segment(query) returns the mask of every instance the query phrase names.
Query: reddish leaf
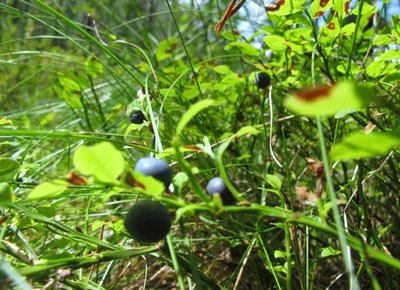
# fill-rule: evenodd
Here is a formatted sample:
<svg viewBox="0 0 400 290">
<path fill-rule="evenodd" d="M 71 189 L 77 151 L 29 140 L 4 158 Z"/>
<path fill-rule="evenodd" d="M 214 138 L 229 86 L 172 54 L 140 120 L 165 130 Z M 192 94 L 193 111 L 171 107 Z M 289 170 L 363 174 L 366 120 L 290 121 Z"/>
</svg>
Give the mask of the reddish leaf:
<svg viewBox="0 0 400 290">
<path fill-rule="evenodd" d="M 184 147 L 184 148 L 196 151 L 202 151 L 204 150 L 196 145 L 186 145 L 182 147 Z"/>
<path fill-rule="evenodd" d="M 309 101 L 311 102 L 321 98 L 329 97 L 328 96 L 332 88 L 332 86 L 324 86 L 322 87 L 318 87 L 314 88 L 306 89 L 300 92 L 298 92 L 294 95 L 301 99 L 305 101 Z"/>
<path fill-rule="evenodd" d="M 332 22 L 330 22 L 327 26 L 328 29 L 333 30 L 335 29 L 335 24 Z"/>
<path fill-rule="evenodd" d="M 266 5 L 265 8 L 266 12 L 273 12 L 279 10 L 281 6 L 285 4 L 285 0 L 276 0 L 276 1 L 269 5 Z"/>
<path fill-rule="evenodd" d="M 320 0 L 320 5 L 322 8 L 326 6 L 328 4 L 330 0 Z"/>
<path fill-rule="evenodd" d="M 71 171 L 67 180 L 70 184 L 77 185 L 83 185 L 87 184 L 87 180 L 83 177 L 79 175 L 73 171 Z"/>
</svg>

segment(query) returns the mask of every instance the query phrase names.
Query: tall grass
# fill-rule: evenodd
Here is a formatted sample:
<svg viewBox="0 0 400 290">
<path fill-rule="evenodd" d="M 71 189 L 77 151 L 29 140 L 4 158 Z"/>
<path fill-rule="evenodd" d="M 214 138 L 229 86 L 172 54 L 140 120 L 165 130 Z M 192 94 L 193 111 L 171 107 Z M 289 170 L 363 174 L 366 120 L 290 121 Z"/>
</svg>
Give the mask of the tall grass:
<svg viewBox="0 0 400 290">
<path fill-rule="evenodd" d="M 398 149 L 384 156 L 360 160 L 332 163 L 328 155 L 331 147 L 350 132 L 373 127 L 381 131 L 395 129 L 398 124 L 396 108 L 399 102 L 396 77 L 397 63 L 391 62 L 392 72 L 374 77 L 364 71 L 389 45 L 378 46 L 363 36 L 363 32 L 377 35 L 393 34 L 399 25 L 386 16 L 386 5 L 376 13 L 383 22 L 370 31 L 363 30 L 361 18 L 356 20 L 353 38 L 340 35 L 329 45 L 320 40 L 319 23 L 303 13 L 302 21 L 310 21 L 312 53 L 297 54 L 287 50 L 281 55 L 266 56 L 267 47 L 259 35 L 285 35 L 285 31 L 296 28 L 267 13 L 261 22 L 250 17 L 265 9 L 256 1 L 248 1 L 226 24 L 223 35 L 215 34 L 213 27 L 223 15 L 226 4 L 222 1 L 188 1 L 185 5 L 177 1 L 79 1 L 65 3 L 38 0 L 26 1 L 1 2 L 0 85 L 0 157 L 16 160 L 21 166 L 17 174 L 7 181 L 16 196 L 12 203 L 0 203 L 1 224 L 0 237 L 0 287 L 22 289 L 61 287 L 68 289 L 342 289 L 396 289 L 400 274 L 398 216 L 400 182 Z M 114 185 L 99 182 L 86 175 L 86 182 L 81 184 L 71 181 L 75 172 L 73 157 L 78 146 L 95 144 L 110 141 L 124 156 L 126 170 L 133 167 L 139 157 L 158 155 L 168 160 L 174 172 L 174 190 L 161 195 L 152 195 L 137 188 L 127 186 L 120 178 Z M 342 118 L 308 118 L 294 115 L 283 106 L 283 100 L 291 91 L 347 78 L 374 83 L 383 102 Z M 141 244 L 131 239 L 123 227 L 123 219 L 131 204 L 142 198 L 153 198 L 167 205 L 175 219 L 167 239 L 155 245 Z M 222 206 L 219 199 L 212 201 L 203 189 L 213 176 L 221 176 L 238 202 L 236 206 Z M 69 181 L 68 189 L 55 197 L 32 200 L 27 197 L 38 184 Z M 323 161 L 326 182 L 320 196 L 316 197 L 320 180 L 308 169 L 306 158 Z M 130 127 L 127 110 L 141 107 L 153 126 Z M 266 91 L 257 89 L 253 83 L 254 72 L 266 70 L 272 77 L 271 87 Z M 258 56 L 230 48 L 234 41 L 261 46 Z M 260 34 L 247 37 L 229 32 L 241 27 L 238 23 L 245 23 Z M 306 187 L 310 195 L 302 196 L 300 186 Z M 138 95 L 144 96 L 144 102 L 138 101 Z"/>
</svg>

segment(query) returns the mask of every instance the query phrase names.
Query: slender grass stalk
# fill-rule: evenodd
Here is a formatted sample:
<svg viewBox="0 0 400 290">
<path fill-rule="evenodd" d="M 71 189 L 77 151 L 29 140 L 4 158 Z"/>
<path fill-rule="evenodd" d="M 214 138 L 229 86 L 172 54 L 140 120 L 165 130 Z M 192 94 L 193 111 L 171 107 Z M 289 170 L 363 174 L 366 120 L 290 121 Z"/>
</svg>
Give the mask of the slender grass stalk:
<svg viewBox="0 0 400 290">
<path fill-rule="evenodd" d="M 155 152 L 153 149 L 146 147 L 117 140 L 104 137 L 100 137 L 102 136 L 117 137 L 122 139 L 123 136 L 116 134 L 107 134 L 91 132 L 82 132 L 78 133 L 70 131 L 54 131 L 32 130 L 19 130 L 0 129 L 0 136 L 17 137 L 31 137 L 42 138 L 59 139 L 73 139 L 93 141 L 106 141 L 121 145 L 143 150 L 150 152 Z"/>
<path fill-rule="evenodd" d="M 309 228 L 307 225 L 305 228 L 305 290 L 309 290 L 310 288 L 310 276 L 309 261 L 310 243 Z"/>
<path fill-rule="evenodd" d="M 127 249 L 110 251 L 106 251 L 89 256 L 77 257 L 72 257 L 54 260 L 50 260 L 45 263 L 41 264 L 27 266 L 18 270 L 19 274 L 29 277 L 33 277 L 47 272 L 52 270 L 56 268 L 72 268 L 74 269 L 84 267 L 88 267 L 102 262 L 135 257 L 146 254 L 152 253 L 158 251 L 158 246 L 149 246 L 151 247 L 146 247 L 134 249 Z"/>
<path fill-rule="evenodd" d="M 267 260 L 267 265 L 268 269 L 272 274 L 274 278 L 275 282 L 276 287 L 277 285 L 278 290 L 281 290 L 282 288 L 280 281 L 274 267 L 272 263 L 269 255 L 264 243 L 260 234 L 259 233 L 257 237 L 260 245 L 263 250 L 264 255 Z"/>
<path fill-rule="evenodd" d="M 358 13 L 355 26 L 355 32 L 354 32 L 351 44 L 350 52 L 348 58 L 348 63 L 346 71 L 346 80 L 349 76 L 351 71 L 351 66 L 353 55 L 356 45 L 355 45 L 359 28 L 359 26 L 362 14 L 362 10 L 364 5 L 364 0 L 360 0 L 359 5 Z"/>
<path fill-rule="evenodd" d="M 175 252 L 174 248 L 174 244 L 172 240 L 172 238 L 170 234 L 168 234 L 166 240 L 167 238 L 167 242 L 171 257 L 173 264 L 178 280 L 179 285 L 181 290 L 183 290 L 185 289 L 185 285 L 183 277 L 180 269 L 180 265 Z"/>
<path fill-rule="evenodd" d="M 356 276 L 355 276 L 353 263 L 352 262 L 351 257 L 348 251 L 348 247 L 345 233 L 339 210 L 336 199 L 336 195 L 330 173 L 330 164 L 328 156 L 323 133 L 321 119 L 318 115 L 317 120 L 318 133 L 322 156 L 324 166 L 325 176 L 329 191 L 332 204 L 332 209 L 334 214 L 334 218 L 336 225 L 337 230 L 344 262 L 349 279 L 351 289 L 357 290 L 361 288 L 360 287 Z M 314 86 L 315 84 L 315 48 L 317 47 L 317 43 L 313 49 L 312 58 L 312 63 L 311 67 L 312 71 L 312 78 Z"/>
<path fill-rule="evenodd" d="M 336 195 L 332 180 L 330 173 L 329 161 L 322 129 L 322 125 L 320 117 L 317 117 L 318 132 L 320 143 L 325 174 L 329 192 L 332 204 L 332 208 L 333 212 L 341 249 L 347 274 L 349 277 L 350 284 L 351 289 L 357 290 L 361 289 L 360 288 L 357 277 L 355 276 L 354 269 L 350 254 L 348 251 L 348 245 L 345 232 L 341 218 L 339 208 L 337 204 Z"/>
<path fill-rule="evenodd" d="M 0 271 L 4 274 L 13 282 L 14 286 L 18 287 L 18 289 L 25 290 L 32 290 L 32 287 L 26 282 L 24 277 L 19 273 L 7 262 L 0 258 Z"/>
</svg>

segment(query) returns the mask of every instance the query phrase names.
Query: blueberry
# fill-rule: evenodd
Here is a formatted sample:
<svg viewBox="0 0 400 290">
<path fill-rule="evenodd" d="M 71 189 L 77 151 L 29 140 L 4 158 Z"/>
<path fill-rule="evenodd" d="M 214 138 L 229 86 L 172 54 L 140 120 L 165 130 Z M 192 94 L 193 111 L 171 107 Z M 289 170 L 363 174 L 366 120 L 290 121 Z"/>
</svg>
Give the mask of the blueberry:
<svg viewBox="0 0 400 290">
<path fill-rule="evenodd" d="M 144 158 L 140 158 L 137 163 L 135 169 L 135 171 L 139 172 L 147 176 L 151 176 L 160 181 L 163 182 L 166 188 L 171 184 L 172 180 L 172 171 L 167 162 L 161 159 L 154 158 L 150 157 L 146 157 Z"/>
<path fill-rule="evenodd" d="M 133 112 L 130 118 L 131 123 L 137 124 L 141 124 L 146 121 L 146 119 L 142 111 L 141 110 L 137 110 Z"/>
<path fill-rule="evenodd" d="M 206 187 L 206 192 L 211 196 L 217 193 L 219 193 L 220 196 L 224 205 L 233 205 L 237 202 L 236 201 L 232 194 L 226 186 L 223 181 L 220 177 L 215 177 L 209 181 Z"/>
<path fill-rule="evenodd" d="M 133 239 L 141 242 L 154 243 L 164 239 L 171 227 L 171 218 L 166 206 L 157 201 L 149 200 L 141 200 L 133 205 L 130 209 L 124 221 L 125 227 Z"/>
<path fill-rule="evenodd" d="M 259 88 L 261 89 L 265 89 L 269 86 L 271 82 L 271 78 L 270 77 L 267 73 L 263 72 L 259 72 L 261 73 L 256 74 L 256 76 L 254 80 L 255 85 Z"/>
</svg>

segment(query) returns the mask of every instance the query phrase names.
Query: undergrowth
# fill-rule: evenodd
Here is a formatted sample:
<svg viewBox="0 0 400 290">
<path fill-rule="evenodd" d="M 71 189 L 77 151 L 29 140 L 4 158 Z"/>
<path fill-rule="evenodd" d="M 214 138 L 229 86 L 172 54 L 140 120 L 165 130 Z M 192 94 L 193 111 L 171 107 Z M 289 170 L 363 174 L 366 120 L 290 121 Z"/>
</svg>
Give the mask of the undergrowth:
<svg viewBox="0 0 400 290">
<path fill-rule="evenodd" d="M 264 7 L 262 1 L 248 1 L 229 17 L 228 1 L 7 1 L 0 2 L 0 224 L 0 289 L 394 289 L 398 289 L 400 269 L 399 194 L 400 190 L 399 119 L 399 71 L 400 17 L 392 13 L 400 7 L 386 0 L 378 10 L 370 1 L 285 1 Z M 155 244 L 140 243 L 132 239 L 124 228 L 123 221 L 131 205 L 141 199 L 154 199 L 166 205 L 174 220 L 167 238 Z M 174 175 L 173 184 L 168 189 L 153 179 L 140 179 L 133 170 L 138 159 L 147 155 L 168 160 Z M 220 198 L 211 198 L 204 192 L 207 181 L 220 175 L 237 201 L 235 205 L 224 206 Z M 267 88 L 259 88 L 253 83 L 258 72 L 266 72 L 272 81 Z M 146 121 L 140 124 L 130 124 L 130 115 L 137 110 L 143 111 Z M 226 17 L 221 33 L 214 32 L 214 25 Z M 74 154 L 78 148 L 84 148 L 86 154 Z"/>
</svg>

